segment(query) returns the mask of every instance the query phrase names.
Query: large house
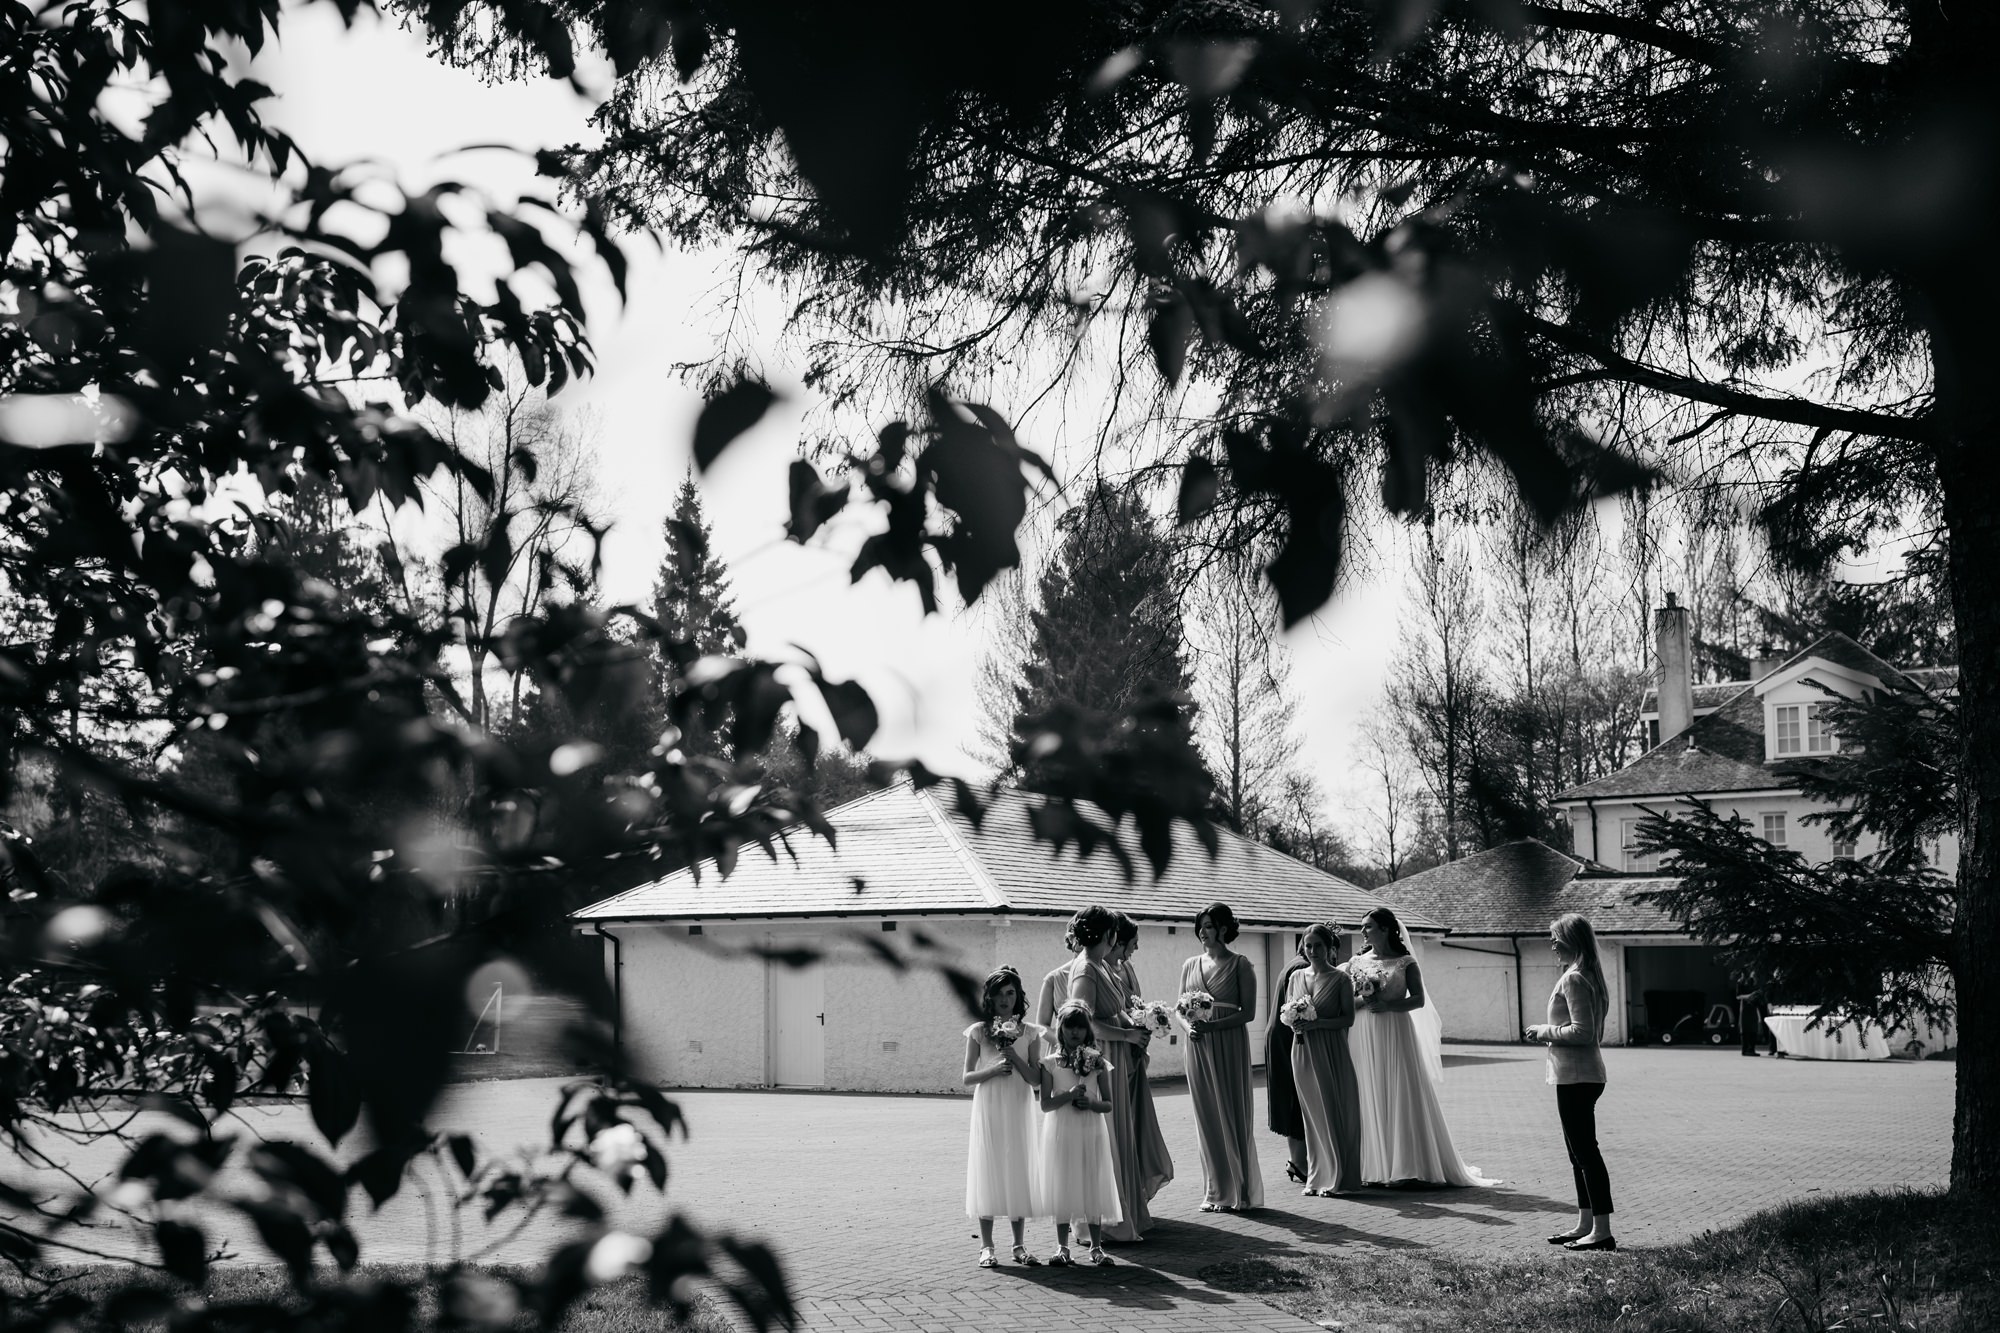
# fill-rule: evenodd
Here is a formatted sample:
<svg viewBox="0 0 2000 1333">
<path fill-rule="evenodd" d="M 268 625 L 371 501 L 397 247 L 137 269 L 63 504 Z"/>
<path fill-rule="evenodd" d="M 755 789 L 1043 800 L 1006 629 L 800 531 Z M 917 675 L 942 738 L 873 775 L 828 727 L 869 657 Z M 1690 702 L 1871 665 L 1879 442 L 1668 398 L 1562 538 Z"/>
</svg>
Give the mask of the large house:
<svg viewBox="0 0 2000 1333">
<path fill-rule="evenodd" d="M 776 860 L 748 852 L 726 878 L 707 862 L 594 904 L 572 915 L 573 929 L 600 939 L 617 1004 L 620 1042 L 648 1078 L 673 1086 L 779 1086 L 891 1091 L 959 1091 L 967 1017 L 957 997 L 934 969 L 897 970 L 881 958 L 882 943 L 899 955 L 947 959 L 976 977 L 1009 963 L 1033 986 L 1069 954 L 1061 941 L 1071 913 L 1092 902 L 1125 911 L 1141 924 L 1136 962 L 1144 996 L 1170 1000 L 1179 994 L 1181 964 L 1200 949 L 1191 929 L 1195 913 L 1217 899 L 1229 903 L 1243 927 L 1234 947 L 1256 966 L 1262 995 L 1251 1036 L 1260 1061 L 1271 986 L 1308 924 L 1331 920 L 1351 932 L 1382 899 L 1260 844 L 1219 829 L 1220 853 L 1212 859 L 1186 826 L 1176 825 L 1172 864 L 1155 879 L 1128 824 L 1120 839 L 1137 872 L 1129 881 L 1103 849 L 1086 859 L 1035 840 L 1029 820 L 1035 798 L 1002 790 L 976 826 L 937 792 L 903 782 L 830 811 L 837 844 L 800 831 Z M 1184 1072 L 1184 1048 L 1177 1039 L 1155 1042 L 1148 1068 L 1157 1076 Z M 1403 914 L 1420 950 L 1435 944 L 1445 929 L 1422 913 Z M 804 948 L 823 955 L 801 967 L 785 952 Z"/>
<path fill-rule="evenodd" d="M 1758 660 L 1750 680 L 1692 686 L 1687 613 L 1669 594 L 1668 605 L 1656 613 L 1660 688 L 1648 694 L 1641 716 L 1654 744 L 1632 763 L 1615 772 L 1559 793 L 1553 804 L 1569 818 L 1576 854 L 1616 870 L 1644 874 L 1656 868 L 1633 846 L 1636 829 L 1647 813 L 1673 814 L 1676 803 L 1693 797 L 1743 817 L 1768 841 L 1792 848 L 1814 861 L 1868 854 L 1875 849 L 1863 843 L 1837 844 L 1824 824 L 1806 824 L 1804 817 L 1820 808 L 1786 772 L 1803 762 L 1839 753 L 1840 739 L 1822 717 L 1831 695 L 1858 698 L 1863 692 L 1889 689 L 1951 692 L 1957 683 L 1955 668 L 1903 670 L 1889 664 L 1842 633 L 1830 633 L 1789 658 Z M 1956 835 L 1947 835 L 1931 853 L 1934 865 L 1956 866 Z"/>
<path fill-rule="evenodd" d="M 1950 692 L 1957 681 L 1953 668 L 1898 669 L 1843 634 L 1830 633 L 1789 658 L 1756 661 L 1749 680 L 1693 685 L 1687 612 L 1670 598 L 1655 616 L 1660 682 L 1641 705 L 1651 747 L 1623 769 L 1559 793 L 1554 802 L 1571 823 L 1571 853 L 1526 838 L 1383 886 L 1382 897 L 1449 925 L 1451 934 L 1425 953 L 1424 970 L 1452 1038 L 1514 1041 L 1525 1023 L 1538 1022 L 1558 972 L 1546 942 L 1548 923 L 1567 911 L 1583 912 L 1597 925 L 1612 1001 L 1605 1040 L 1616 1043 L 1651 1036 L 1676 1012 L 1672 1004 L 1648 1006 L 1648 996 L 1678 996 L 1705 1016 L 1718 1004 L 1729 1005 L 1738 989 L 1709 946 L 1700 945 L 1658 910 L 1632 901 L 1636 893 L 1670 883 L 1635 845 L 1637 827 L 1648 814 L 1675 815 L 1692 798 L 1744 819 L 1764 837 L 1816 861 L 1869 854 L 1867 842 L 1840 844 L 1826 827 L 1804 818 L 1823 806 L 1805 794 L 1790 773 L 1802 762 L 1839 753 L 1841 743 L 1822 715 L 1831 693 L 1850 698 L 1888 688 Z M 1930 853 L 1934 865 L 1956 866 L 1956 837 L 1947 835 Z M 1940 1035 L 1919 1034 L 1934 1046 Z"/>
</svg>

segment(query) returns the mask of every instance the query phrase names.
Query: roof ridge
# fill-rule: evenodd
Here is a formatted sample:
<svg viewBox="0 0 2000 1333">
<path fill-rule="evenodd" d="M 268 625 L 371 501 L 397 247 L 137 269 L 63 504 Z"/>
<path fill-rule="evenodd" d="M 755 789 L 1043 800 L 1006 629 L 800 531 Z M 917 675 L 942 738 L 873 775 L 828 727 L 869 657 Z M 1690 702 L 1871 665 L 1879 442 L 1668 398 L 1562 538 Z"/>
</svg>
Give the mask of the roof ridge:
<svg viewBox="0 0 2000 1333">
<path fill-rule="evenodd" d="M 913 795 L 945 837 L 957 857 L 966 868 L 975 885 L 991 907 L 997 910 L 1009 909 L 1010 905 L 999 885 L 971 845 L 958 830 L 949 814 L 944 811 L 933 794 L 933 789 L 917 789 L 913 787 Z"/>
</svg>

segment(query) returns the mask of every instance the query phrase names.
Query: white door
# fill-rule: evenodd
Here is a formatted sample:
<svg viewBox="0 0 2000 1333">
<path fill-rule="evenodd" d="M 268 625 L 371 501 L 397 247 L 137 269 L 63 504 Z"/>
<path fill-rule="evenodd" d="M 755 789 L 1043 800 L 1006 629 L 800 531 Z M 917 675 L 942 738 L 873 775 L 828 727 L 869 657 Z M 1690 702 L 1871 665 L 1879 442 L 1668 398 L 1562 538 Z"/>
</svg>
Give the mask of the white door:
<svg viewBox="0 0 2000 1333">
<path fill-rule="evenodd" d="M 798 1087 L 824 1086 L 824 971 L 820 961 L 796 968 L 775 960 L 768 963 L 771 1037 L 771 1081 L 775 1086 Z"/>
</svg>

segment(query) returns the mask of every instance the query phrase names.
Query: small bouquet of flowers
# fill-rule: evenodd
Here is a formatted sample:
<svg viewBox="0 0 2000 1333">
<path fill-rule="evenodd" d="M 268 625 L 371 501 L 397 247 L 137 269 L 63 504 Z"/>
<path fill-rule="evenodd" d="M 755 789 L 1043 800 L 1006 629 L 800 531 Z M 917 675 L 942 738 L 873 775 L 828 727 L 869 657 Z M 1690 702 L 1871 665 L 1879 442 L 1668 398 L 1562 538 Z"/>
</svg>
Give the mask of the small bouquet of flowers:
<svg viewBox="0 0 2000 1333">
<path fill-rule="evenodd" d="M 1207 991 L 1192 990 L 1182 994 L 1176 1003 L 1175 1008 L 1185 1021 L 1191 1022 L 1210 1019 L 1213 1015 L 1215 1001 Z"/>
<path fill-rule="evenodd" d="M 1072 1054 L 1069 1061 L 1071 1069 L 1082 1078 L 1087 1078 L 1107 1068 L 1108 1063 L 1103 1055 L 1096 1047 L 1087 1045 L 1078 1048 Z"/>
<path fill-rule="evenodd" d="M 1147 1029 L 1162 1036 L 1170 1030 L 1172 1010 L 1162 1001 L 1140 1001 L 1132 1006 L 1125 1015 L 1128 1022 L 1135 1026 Z"/>
<path fill-rule="evenodd" d="M 1356 1004 L 1363 1005 L 1379 994 L 1386 979 L 1385 975 L 1378 969 L 1366 966 L 1353 966 L 1349 973 Z"/>
<path fill-rule="evenodd" d="M 1282 1007 L 1279 1014 L 1280 1020 L 1296 1031 L 1301 1023 L 1317 1019 L 1316 1009 L 1309 998 L 1299 995 L 1287 1001 Z"/>
<path fill-rule="evenodd" d="M 988 1027 L 990 1035 L 995 1044 L 1003 1047 L 1009 1045 L 1022 1035 L 1023 1029 L 1021 1020 L 1017 1017 L 997 1017 L 989 1021 Z"/>
</svg>

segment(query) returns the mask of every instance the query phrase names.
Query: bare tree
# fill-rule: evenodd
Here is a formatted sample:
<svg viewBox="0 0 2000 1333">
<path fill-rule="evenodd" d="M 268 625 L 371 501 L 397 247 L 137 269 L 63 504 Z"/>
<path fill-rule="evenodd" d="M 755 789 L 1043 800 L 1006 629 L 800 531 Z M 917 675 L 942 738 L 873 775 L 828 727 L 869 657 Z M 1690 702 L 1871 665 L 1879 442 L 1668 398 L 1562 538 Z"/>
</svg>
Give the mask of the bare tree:
<svg viewBox="0 0 2000 1333">
<path fill-rule="evenodd" d="M 445 566 L 464 563 L 464 579 L 447 613 L 459 621 L 467 652 L 472 720 L 481 727 L 492 727 L 497 710 L 489 695 L 487 674 L 508 625 L 548 603 L 586 595 L 593 587 L 595 542 L 605 525 L 598 515 L 597 459 L 590 424 L 554 411 L 542 393 L 516 374 L 477 411 L 450 413 L 426 424 L 491 475 L 490 493 L 474 488 L 460 471 L 442 477 L 428 492 L 445 528 Z M 521 720 L 523 677 L 512 672 L 506 724 L 517 729 Z"/>
<path fill-rule="evenodd" d="M 1387 700 L 1438 811 L 1447 859 L 1456 859 L 1464 852 L 1469 785 L 1484 741 L 1485 685 L 1480 636 L 1485 619 L 1484 595 L 1460 533 L 1436 519 L 1424 526 L 1413 564 L 1410 612 L 1406 615 Z"/>
<path fill-rule="evenodd" d="M 1258 837 L 1266 824 L 1285 817 L 1286 787 L 1296 768 L 1300 743 L 1295 731 L 1295 704 L 1289 693 L 1289 653 L 1275 632 L 1276 609 L 1258 559 L 1230 552 L 1209 562 L 1196 578 L 1187 602 L 1187 638 L 1195 658 L 1196 736 L 1235 826 Z"/>
<path fill-rule="evenodd" d="M 1363 843 L 1361 853 L 1391 881 L 1401 877 L 1417 844 L 1422 824 L 1423 791 L 1400 720 L 1384 708 L 1376 708 L 1361 722 L 1357 766 L 1365 777 L 1360 804 Z"/>
</svg>

